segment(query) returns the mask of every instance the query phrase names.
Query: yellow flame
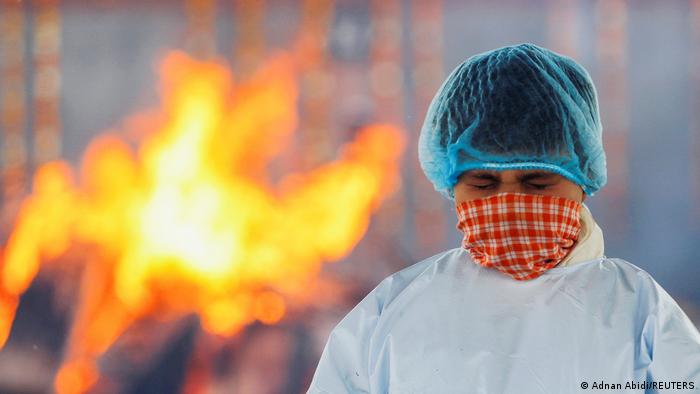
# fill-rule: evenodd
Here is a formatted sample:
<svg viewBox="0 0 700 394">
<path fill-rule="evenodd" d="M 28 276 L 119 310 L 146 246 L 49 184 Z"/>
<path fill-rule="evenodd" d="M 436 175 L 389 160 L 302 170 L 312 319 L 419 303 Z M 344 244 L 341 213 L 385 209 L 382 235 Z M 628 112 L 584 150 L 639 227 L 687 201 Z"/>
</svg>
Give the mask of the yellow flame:
<svg viewBox="0 0 700 394">
<path fill-rule="evenodd" d="M 292 61 L 282 55 L 270 61 L 249 80 L 236 84 L 229 70 L 215 62 L 199 62 L 175 51 L 162 62 L 162 109 L 133 117 L 121 132 L 106 133 L 90 143 L 81 165 L 79 183 L 68 165 L 62 162 L 49 163 L 36 172 L 33 193 L 24 201 L 15 226 L 3 251 L 0 284 L 0 346 L 9 333 L 18 299 L 37 274 L 42 264 L 65 264 L 63 255 L 71 248 L 85 248 L 85 258 L 81 289 L 64 364 L 55 378 L 57 393 L 85 392 L 97 379 L 96 360 L 132 322 L 147 315 L 169 318 L 197 312 L 206 331 L 232 336 L 254 320 L 273 325 L 285 316 L 288 300 L 301 299 L 317 279 L 322 262 L 338 260 L 348 254 L 365 233 L 372 212 L 397 186 L 399 160 L 404 144 L 401 132 L 390 125 L 369 126 L 342 149 L 338 160 L 305 173 L 287 175 L 274 187 L 264 175 L 268 162 L 285 147 L 297 126 L 295 73 Z M 130 146 L 137 135 L 138 150 Z"/>
</svg>

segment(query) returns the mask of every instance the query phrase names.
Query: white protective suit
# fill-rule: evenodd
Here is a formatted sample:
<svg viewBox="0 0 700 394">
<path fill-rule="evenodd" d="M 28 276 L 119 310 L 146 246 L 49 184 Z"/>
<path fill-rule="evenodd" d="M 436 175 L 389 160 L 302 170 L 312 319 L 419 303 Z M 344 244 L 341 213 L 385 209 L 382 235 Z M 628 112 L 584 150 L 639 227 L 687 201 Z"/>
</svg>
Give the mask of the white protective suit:
<svg viewBox="0 0 700 394">
<path fill-rule="evenodd" d="M 674 300 L 643 270 L 621 259 L 602 256 L 602 234 L 585 207 L 582 211 L 583 235 L 574 251 L 585 259 L 577 261 L 567 260 L 532 281 L 516 281 L 496 271 L 473 263 L 465 249 L 455 248 L 426 259 L 386 278 L 343 319 L 331 332 L 308 393 L 582 393 L 599 388 L 622 388 L 618 392 L 655 393 L 654 389 L 632 388 L 647 381 L 672 382 L 674 388 L 657 392 L 700 393 L 700 334 Z M 593 253 L 601 256 L 585 260 Z"/>
</svg>

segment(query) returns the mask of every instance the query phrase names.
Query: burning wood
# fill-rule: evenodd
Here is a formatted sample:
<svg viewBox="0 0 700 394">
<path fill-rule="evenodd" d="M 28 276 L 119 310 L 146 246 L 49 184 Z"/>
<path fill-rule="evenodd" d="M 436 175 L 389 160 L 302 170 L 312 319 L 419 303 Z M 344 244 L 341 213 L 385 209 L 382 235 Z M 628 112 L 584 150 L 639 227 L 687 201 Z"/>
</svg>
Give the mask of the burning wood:
<svg viewBox="0 0 700 394">
<path fill-rule="evenodd" d="M 70 248 L 84 250 L 82 283 L 63 363 L 54 384 L 58 393 L 84 392 L 99 378 L 95 362 L 132 323 L 146 316 L 171 319 L 195 312 L 207 332 L 230 337 L 255 320 L 271 325 L 283 318 L 289 305 L 307 303 L 323 262 L 338 260 L 347 255 L 363 236 L 373 211 L 398 185 L 398 166 L 404 143 L 402 132 L 388 125 L 370 126 L 358 133 L 356 139 L 343 148 L 337 160 L 306 173 L 290 174 L 274 185 L 266 176 L 266 165 L 287 146 L 297 126 L 295 71 L 292 61 L 283 55 L 271 60 L 248 81 L 237 83 L 227 69 L 217 62 L 199 62 L 175 51 L 161 63 L 162 109 L 134 116 L 121 131 L 104 134 L 91 143 L 83 159 L 79 178 L 64 161 L 44 165 L 35 173 L 33 193 L 25 199 L 2 254 L 0 265 L 0 346 L 8 337 L 19 298 L 43 266 L 57 265 Z M 129 143 L 138 141 L 137 150 Z"/>
</svg>

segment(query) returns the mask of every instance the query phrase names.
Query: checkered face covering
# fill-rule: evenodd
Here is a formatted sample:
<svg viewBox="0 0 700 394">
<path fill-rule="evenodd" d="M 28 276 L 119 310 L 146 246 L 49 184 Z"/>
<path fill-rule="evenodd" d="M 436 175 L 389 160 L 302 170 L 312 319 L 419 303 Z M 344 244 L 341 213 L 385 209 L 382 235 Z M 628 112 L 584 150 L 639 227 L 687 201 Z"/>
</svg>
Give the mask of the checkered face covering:
<svg viewBox="0 0 700 394">
<path fill-rule="evenodd" d="M 517 280 L 527 280 L 536 278 L 546 271 L 554 267 L 569 253 L 576 241 L 581 228 L 580 219 L 581 204 L 575 201 L 559 197 L 518 193 L 503 193 L 465 202 L 456 206 L 459 219 L 457 228 L 465 234 L 462 245 L 470 254 L 474 262 L 486 267 L 492 267 Z"/>
</svg>

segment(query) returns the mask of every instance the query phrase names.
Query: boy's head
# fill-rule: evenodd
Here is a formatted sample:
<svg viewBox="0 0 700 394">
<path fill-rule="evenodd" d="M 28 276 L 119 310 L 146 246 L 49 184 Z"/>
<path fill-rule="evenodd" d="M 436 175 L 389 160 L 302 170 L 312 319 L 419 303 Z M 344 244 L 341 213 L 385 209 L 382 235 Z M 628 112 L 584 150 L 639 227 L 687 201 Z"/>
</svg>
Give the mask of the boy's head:
<svg viewBox="0 0 700 394">
<path fill-rule="evenodd" d="M 455 198 L 455 186 L 470 173 L 489 173 L 513 180 L 526 173 L 547 172 L 579 187 L 587 194 L 592 195 L 606 183 L 606 164 L 595 88 L 586 70 L 571 59 L 532 44 L 521 44 L 497 49 L 473 56 L 461 64 L 451 73 L 438 91 L 429 108 L 419 139 L 419 159 L 425 174 L 439 192 L 451 198 Z"/>
</svg>

